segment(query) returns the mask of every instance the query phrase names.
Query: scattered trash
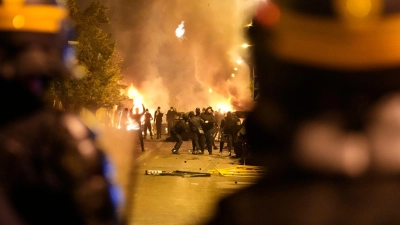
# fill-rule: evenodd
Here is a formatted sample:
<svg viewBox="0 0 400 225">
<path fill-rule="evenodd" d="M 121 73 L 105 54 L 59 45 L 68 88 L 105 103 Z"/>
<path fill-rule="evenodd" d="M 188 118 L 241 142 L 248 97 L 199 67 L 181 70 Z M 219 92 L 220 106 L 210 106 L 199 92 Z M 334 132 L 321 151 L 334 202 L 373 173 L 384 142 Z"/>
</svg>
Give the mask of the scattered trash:
<svg viewBox="0 0 400 225">
<path fill-rule="evenodd" d="M 165 171 L 159 170 L 146 170 L 146 175 L 157 175 Z"/>
<path fill-rule="evenodd" d="M 146 170 L 146 175 L 150 175 L 165 176 L 180 176 L 185 178 L 188 177 L 210 177 L 211 175 L 210 173 L 194 172 L 188 171 L 184 171 L 176 170 L 172 172 L 168 172 L 160 170 Z"/>
</svg>

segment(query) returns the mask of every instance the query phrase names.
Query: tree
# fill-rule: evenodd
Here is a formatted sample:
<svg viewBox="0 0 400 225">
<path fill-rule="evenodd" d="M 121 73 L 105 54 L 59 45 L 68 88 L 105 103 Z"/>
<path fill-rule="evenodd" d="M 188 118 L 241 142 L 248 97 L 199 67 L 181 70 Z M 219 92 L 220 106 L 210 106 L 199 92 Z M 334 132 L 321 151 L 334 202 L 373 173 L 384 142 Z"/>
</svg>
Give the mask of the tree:
<svg viewBox="0 0 400 225">
<path fill-rule="evenodd" d="M 77 63 L 75 67 L 81 74 L 83 69 L 85 76 L 79 79 L 75 76 L 68 77 L 64 79 L 57 79 L 51 82 L 51 94 L 60 101 L 65 109 L 77 111 L 85 107 L 91 109 L 96 109 L 102 107 L 111 107 L 118 104 L 127 97 L 121 94 L 121 90 L 127 87 L 118 83 L 122 80 L 121 67 L 122 59 L 116 50 L 116 41 L 111 40 L 111 34 L 104 32 L 103 27 L 105 24 L 109 24 L 109 20 L 106 14 L 107 8 L 98 1 L 92 1 L 84 10 L 80 10 L 77 6 L 76 0 L 67 0 L 66 4 L 70 11 L 72 20 L 74 22 L 76 30 L 76 42 L 78 43 L 75 47 Z"/>
</svg>

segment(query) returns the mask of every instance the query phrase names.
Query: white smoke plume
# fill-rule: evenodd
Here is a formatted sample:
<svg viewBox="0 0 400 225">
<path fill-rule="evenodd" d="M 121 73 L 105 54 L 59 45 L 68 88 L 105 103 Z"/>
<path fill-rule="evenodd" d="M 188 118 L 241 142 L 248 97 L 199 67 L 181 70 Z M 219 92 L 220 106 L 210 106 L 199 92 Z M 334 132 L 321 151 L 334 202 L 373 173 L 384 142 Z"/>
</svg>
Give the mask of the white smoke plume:
<svg viewBox="0 0 400 225">
<path fill-rule="evenodd" d="M 197 106 L 201 108 L 211 106 L 217 110 L 217 104 L 226 104 L 231 106 L 233 110 L 250 110 L 254 103 L 250 87 L 252 69 L 249 63 L 248 49 L 241 48 L 242 44 L 247 42 L 245 37 L 246 25 L 250 23 L 253 10 L 259 0 L 120 0 L 101 0 L 109 9 L 108 14 L 111 21 L 111 32 L 124 59 L 123 72 L 125 85 L 132 84 L 142 94 L 145 107 L 153 110 L 159 106 L 166 112 L 172 105 L 179 111 L 193 111 Z M 183 38 L 178 38 L 175 33 L 178 26 L 184 21 L 185 34 Z M 236 62 L 240 59 L 244 61 L 240 64 Z"/>
</svg>

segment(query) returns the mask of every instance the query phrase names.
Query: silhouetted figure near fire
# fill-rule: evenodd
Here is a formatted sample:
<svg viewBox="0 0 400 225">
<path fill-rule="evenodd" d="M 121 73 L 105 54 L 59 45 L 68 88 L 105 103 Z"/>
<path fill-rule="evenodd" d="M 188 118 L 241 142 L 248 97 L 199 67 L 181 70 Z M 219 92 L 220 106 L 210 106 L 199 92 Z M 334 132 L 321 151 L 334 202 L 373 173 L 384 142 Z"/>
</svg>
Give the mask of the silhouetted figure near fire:
<svg viewBox="0 0 400 225">
<path fill-rule="evenodd" d="M 214 112 L 215 120 L 215 127 L 214 136 L 214 140 L 220 141 L 222 134 L 221 126 L 221 122 L 224 117 L 224 115 L 221 111 L 221 109 L 218 109 L 218 110 Z"/>
<path fill-rule="evenodd" d="M 214 141 L 213 132 L 214 134 L 214 126 L 215 120 L 212 109 L 211 107 L 207 107 L 203 115 L 202 113 L 200 116 L 202 122 L 202 126 L 204 133 L 206 145 L 209 155 L 212 155 L 212 151 L 215 144 Z"/>
<path fill-rule="evenodd" d="M 161 111 L 160 105 L 155 112 L 154 115 L 154 121 L 156 125 L 157 139 L 161 138 L 162 130 L 162 123 L 163 113 Z"/>
<path fill-rule="evenodd" d="M 204 133 L 201 126 L 201 120 L 199 116 L 196 116 L 194 112 L 190 110 L 189 114 L 189 118 L 188 123 L 190 131 L 192 134 L 191 138 L 193 151 L 192 150 L 192 154 L 202 154 L 204 149 L 201 149 L 199 142 L 199 141 L 201 138 L 201 136 L 204 136 Z"/>
<path fill-rule="evenodd" d="M 144 116 L 144 137 L 145 139 L 147 135 L 147 131 L 149 131 L 149 132 L 151 139 L 153 139 L 153 135 L 152 130 L 151 122 L 153 119 L 153 117 L 151 113 L 150 114 L 148 109 L 146 109 Z"/>
<path fill-rule="evenodd" d="M 72 28 L 67 10 L 52 0 L 26 0 L 24 1 L 0 1 L 0 102 L 7 110 L 0 110 L 0 198 L 1 224 L 13 225 L 18 224 L 65 225 L 74 224 L 78 225 L 91 224 L 101 225 L 118 224 L 117 209 L 119 202 L 114 200 L 115 192 L 108 173 L 109 164 L 106 155 L 98 147 L 96 140 L 96 133 L 89 129 L 77 115 L 67 112 L 62 112 L 49 107 L 45 102 L 45 96 L 50 92 L 49 82 L 53 79 L 60 81 L 64 78 L 73 79 L 70 70 L 66 67 L 64 54 L 67 48 Z"/>
<path fill-rule="evenodd" d="M 222 155 L 224 143 L 226 142 L 227 143 L 228 155 L 229 156 L 233 155 L 232 154 L 233 145 L 233 141 L 235 133 L 235 129 L 237 121 L 234 118 L 231 111 L 228 111 L 225 117 L 222 119 L 221 124 L 222 136 L 220 142 L 220 147 L 219 154 Z"/>
<path fill-rule="evenodd" d="M 145 108 L 143 104 L 142 105 L 142 111 L 143 112 L 139 113 L 139 108 L 133 106 L 130 113 L 130 117 L 133 121 L 133 122 L 137 124 L 137 130 L 139 141 L 141 146 L 141 150 L 144 151 L 145 151 L 144 147 L 142 123 L 142 117 L 144 116 L 145 112 Z M 135 111 L 133 114 L 133 109 L 135 109 Z"/>
<path fill-rule="evenodd" d="M 400 224 L 400 162 L 400 53 L 398 25 L 400 25 L 400 8 L 396 0 L 374 1 L 360 1 L 356 4 L 352 1 L 342 1 L 279 0 L 261 2 L 249 31 L 250 40 L 253 44 L 252 52 L 261 94 L 256 106 L 246 119 L 246 133 L 251 149 L 253 164 L 266 167 L 267 173 L 254 184 L 222 199 L 218 205 L 214 216 L 208 224 L 241 225 L 247 224 L 258 225 L 271 224 L 290 225 L 361 224 L 365 225 Z"/>
<path fill-rule="evenodd" d="M 176 109 L 173 108 L 175 107 L 169 107 L 171 108 L 167 111 L 166 116 L 168 132 L 170 135 L 171 128 L 173 127 L 176 115 L 177 115 Z"/>
<path fill-rule="evenodd" d="M 170 132 L 171 137 L 173 137 L 176 143 L 175 144 L 172 150 L 171 150 L 173 154 L 179 154 L 179 150 L 183 142 L 182 135 L 183 133 L 187 133 L 188 131 L 186 124 L 186 123 L 188 119 L 188 115 L 183 113 L 182 118 L 177 121 L 176 122 L 171 129 Z"/>
</svg>

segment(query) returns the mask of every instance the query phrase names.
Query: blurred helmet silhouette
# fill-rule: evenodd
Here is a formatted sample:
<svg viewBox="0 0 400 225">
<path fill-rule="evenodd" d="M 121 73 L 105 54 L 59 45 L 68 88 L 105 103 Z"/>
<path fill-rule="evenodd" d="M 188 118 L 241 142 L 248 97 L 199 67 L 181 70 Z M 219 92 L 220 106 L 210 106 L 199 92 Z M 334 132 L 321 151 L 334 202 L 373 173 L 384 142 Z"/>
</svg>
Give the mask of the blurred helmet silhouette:
<svg viewBox="0 0 400 225">
<path fill-rule="evenodd" d="M 188 120 L 189 118 L 189 117 L 186 113 L 182 115 L 182 119 L 184 120 Z"/>
<path fill-rule="evenodd" d="M 72 47 L 68 45 L 68 39 L 72 36 L 73 32 L 72 26 L 68 18 L 68 11 L 54 0 L 0 0 L 0 49 L 3 53 L 0 59 L 0 76 L 7 79 L 26 77 L 43 77 L 62 76 L 69 73 L 65 66 L 65 60 L 71 58 L 71 51 Z"/>
<path fill-rule="evenodd" d="M 337 121 L 344 130 L 360 131 L 364 129 L 369 119 L 369 113 L 378 100 L 387 95 L 400 90 L 400 46 L 398 42 L 400 34 L 397 28 L 400 24 L 400 8 L 398 2 L 393 0 L 375 1 L 356 1 L 360 4 L 351 4 L 346 0 L 325 1 L 303 0 L 286 0 L 282 1 L 263 1 L 256 11 L 248 35 L 253 47 L 251 48 L 256 80 L 261 90 L 257 106 L 248 118 L 247 129 L 250 144 L 255 148 L 269 150 L 258 152 L 261 154 L 273 152 L 279 154 L 289 151 L 294 147 L 292 141 L 297 129 L 305 121 L 315 118 L 328 118 L 332 121 Z"/>
</svg>

